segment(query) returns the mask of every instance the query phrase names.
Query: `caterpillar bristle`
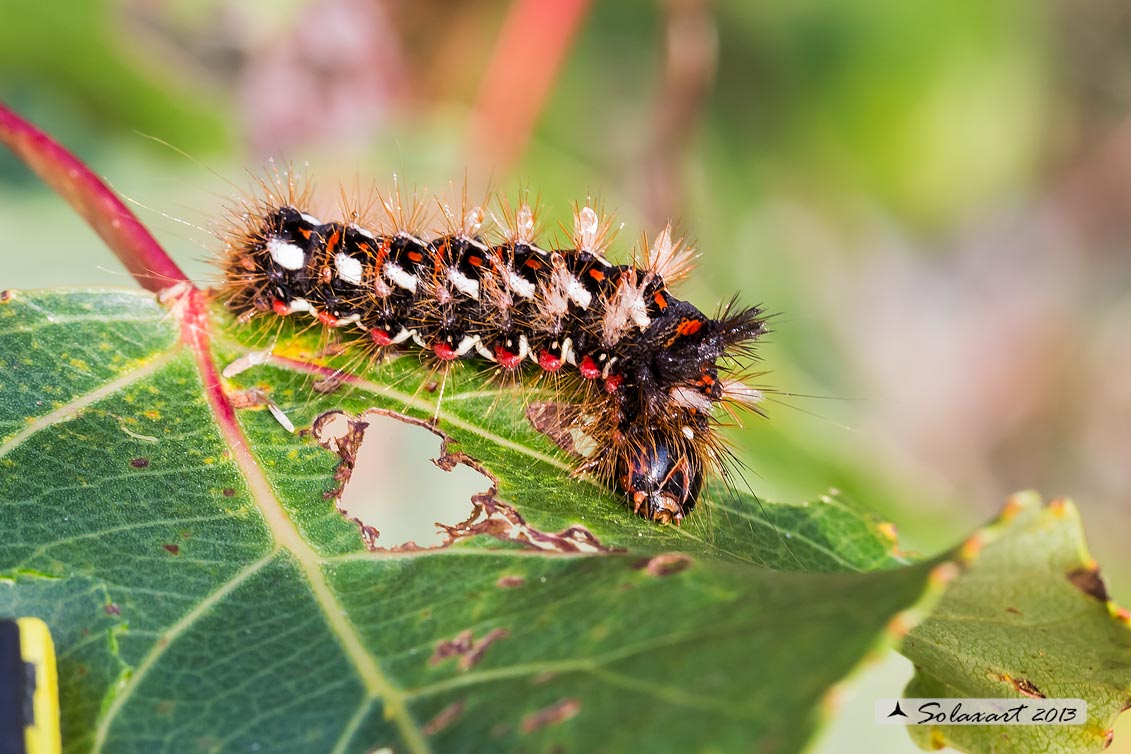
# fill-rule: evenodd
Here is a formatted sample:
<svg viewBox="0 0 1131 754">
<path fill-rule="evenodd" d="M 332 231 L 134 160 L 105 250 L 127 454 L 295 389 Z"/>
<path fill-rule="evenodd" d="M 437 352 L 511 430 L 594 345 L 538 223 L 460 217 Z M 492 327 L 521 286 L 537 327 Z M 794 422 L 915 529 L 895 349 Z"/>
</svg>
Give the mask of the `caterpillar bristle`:
<svg viewBox="0 0 1131 754">
<path fill-rule="evenodd" d="M 242 323 L 255 316 L 307 315 L 306 328 L 322 328 L 324 345 L 353 353 L 358 366 L 413 347 L 438 381 L 437 414 L 448 374 L 455 362 L 470 360 L 486 365 L 494 384 L 524 386 L 529 394 L 549 392 L 565 409 L 555 414 L 556 432 L 575 448 L 590 448 L 576 467 L 623 491 L 633 512 L 663 523 L 680 523 L 695 506 L 707 475 L 722 473 L 728 453 L 716 408 L 733 417 L 736 410 L 758 410 L 762 395 L 741 375 L 725 374 L 726 363 L 753 355 L 754 343 L 767 331 L 760 309 L 731 302 L 712 317 L 670 294 L 669 285 L 689 274 L 697 253 L 681 239 L 673 240 L 671 224 L 635 251 L 633 264 L 613 264 L 606 255 L 620 227 L 592 198 L 574 206 L 569 249 L 537 246 L 538 206 L 524 189 L 513 202 L 496 195 L 497 214 L 487 201 L 471 202 L 466 184 L 426 204 L 416 192 L 404 193 L 396 175 L 388 192 L 338 189 L 340 220 L 323 221 L 306 211 L 312 196 L 311 183 L 273 166 L 256 180 L 258 191 L 229 211 L 220 295 Z"/>
<path fill-rule="evenodd" d="M 672 240 L 672 226 L 670 222 L 656 237 L 655 241 L 650 246 L 645 236 L 642 246 L 644 250 L 644 267 L 651 273 L 660 277 L 670 286 L 686 278 L 694 268 L 699 255 L 696 249 L 685 242 L 684 238 Z"/>
<path fill-rule="evenodd" d="M 375 190 L 374 195 L 387 220 L 386 233 L 411 237 L 416 239 L 424 233 L 428 216 L 427 205 L 419 192 L 413 190 L 405 201 L 399 177 L 395 172 L 392 179 L 392 188 L 383 193 L 379 189 Z"/>
<path fill-rule="evenodd" d="M 536 198 L 532 205 L 529 200 L 529 189 L 522 189 L 515 201 L 509 201 L 504 194 L 497 195 L 496 200 L 501 217 L 492 215 L 495 224 L 500 230 L 499 243 L 514 246 L 536 246 L 540 227 L 539 221 L 541 204 L 540 198 Z"/>
<path fill-rule="evenodd" d="M 593 198 L 588 196 L 584 205 L 574 204 L 573 225 L 571 236 L 575 250 L 588 253 L 603 259 L 606 251 L 614 240 L 619 227 L 614 229 L 615 216 L 605 213 L 602 207 L 593 207 Z"/>
</svg>

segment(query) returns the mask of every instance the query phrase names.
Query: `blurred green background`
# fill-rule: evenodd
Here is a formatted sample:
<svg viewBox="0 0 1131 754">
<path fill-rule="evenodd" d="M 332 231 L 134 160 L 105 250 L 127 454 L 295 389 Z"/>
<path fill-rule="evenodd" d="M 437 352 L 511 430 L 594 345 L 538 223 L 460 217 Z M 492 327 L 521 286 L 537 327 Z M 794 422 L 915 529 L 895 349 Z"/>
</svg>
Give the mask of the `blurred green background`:
<svg viewBox="0 0 1131 754">
<path fill-rule="evenodd" d="M 251 1 L 99 0 L 0 3 L 0 97 L 68 145 L 125 195 L 190 275 L 209 280 L 219 212 L 272 156 L 314 176 L 332 204 L 339 183 L 387 185 L 393 171 L 408 185 L 437 194 L 466 177 L 472 189 L 532 187 L 544 199 L 546 228 L 568 218 L 571 202 L 593 191 L 626 222 L 616 247 L 624 259 L 641 231 L 655 232 L 672 216 L 703 251 L 701 267 L 681 292 L 706 309 L 734 294 L 779 314 L 761 354 L 774 394 L 767 421 L 752 419 L 732 434 L 755 492 L 794 501 L 833 487 L 897 524 L 907 549 L 937 552 L 995 513 L 1010 491 L 1029 487 L 1079 501 L 1093 549 L 1118 600 L 1131 603 L 1131 254 L 1131 7 L 1116 0 L 798 0 L 776 4 L 741 0 L 441 2 L 382 0 Z M 82 222 L 7 153 L 0 155 L 0 219 L 6 250 L 0 288 L 132 283 Z M 869 740 L 892 751 L 914 750 L 905 738 Z M 1115 749 L 1131 753 L 1131 725 L 1124 723 Z M 862 731 L 873 736 L 867 700 Z"/>
</svg>

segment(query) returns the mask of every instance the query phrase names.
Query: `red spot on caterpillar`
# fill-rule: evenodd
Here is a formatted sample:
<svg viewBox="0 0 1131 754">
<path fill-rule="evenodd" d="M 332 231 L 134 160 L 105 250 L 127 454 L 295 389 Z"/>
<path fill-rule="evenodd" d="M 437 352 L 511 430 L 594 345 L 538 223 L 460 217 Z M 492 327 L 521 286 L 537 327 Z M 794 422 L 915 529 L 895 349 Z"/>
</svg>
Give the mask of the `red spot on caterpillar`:
<svg viewBox="0 0 1131 754">
<path fill-rule="evenodd" d="M 545 350 L 542 350 L 539 355 L 538 362 L 539 366 L 544 370 L 550 372 L 557 371 L 562 365 L 562 361 Z"/>
<path fill-rule="evenodd" d="M 617 374 L 611 374 L 605 381 L 605 389 L 607 393 L 611 394 L 616 392 L 620 387 L 624 380 L 624 376 Z"/>
<path fill-rule="evenodd" d="M 286 316 L 289 314 L 290 310 L 289 304 L 280 300 L 276 299 L 272 303 L 272 308 L 275 314 L 279 316 Z"/>
<path fill-rule="evenodd" d="M 530 257 L 525 261 L 525 265 L 533 270 L 537 270 L 541 269 L 543 265 L 540 260 L 535 257 Z"/>
<path fill-rule="evenodd" d="M 393 340 L 391 336 L 386 330 L 378 328 L 374 328 L 370 330 L 370 336 L 375 343 L 380 346 L 388 346 L 392 344 Z"/>
<path fill-rule="evenodd" d="M 477 268 L 482 266 L 483 260 L 480 256 L 471 255 L 467 259 L 468 263 L 472 266 Z"/>
<path fill-rule="evenodd" d="M 604 280 L 606 276 L 600 269 L 595 268 L 591 268 L 588 272 L 591 278 L 599 282 Z"/>
<path fill-rule="evenodd" d="M 679 324 L 676 329 L 677 334 L 681 336 L 689 336 L 693 335 L 699 331 L 702 325 L 702 321 L 691 319 L 684 319 Z"/>
<path fill-rule="evenodd" d="M 586 355 L 582 360 L 579 366 L 579 370 L 583 378 L 591 380 L 596 379 L 600 376 L 600 370 L 591 356 Z"/>
<path fill-rule="evenodd" d="M 326 311 L 318 311 L 317 317 L 320 322 L 328 327 L 336 327 L 338 323 L 337 318 L 332 314 Z"/>
<path fill-rule="evenodd" d="M 409 260 L 415 263 L 419 263 L 423 260 L 423 256 L 420 252 L 416 251 L 409 251 L 407 254 Z"/>
<path fill-rule="evenodd" d="M 507 369 L 516 369 L 521 365 L 522 359 L 519 355 L 511 352 L 500 346 L 494 347 L 494 355 L 496 360 L 499 365 Z"/>
<path fill-rule="evenodd" d="M 449 344 L 441 341 L 438 341 L 432 345 L 432 349 L 437 358 L 446 361 L 450 361 L 456 359 L 457 355 L 455 351 Z"/>
</svg>

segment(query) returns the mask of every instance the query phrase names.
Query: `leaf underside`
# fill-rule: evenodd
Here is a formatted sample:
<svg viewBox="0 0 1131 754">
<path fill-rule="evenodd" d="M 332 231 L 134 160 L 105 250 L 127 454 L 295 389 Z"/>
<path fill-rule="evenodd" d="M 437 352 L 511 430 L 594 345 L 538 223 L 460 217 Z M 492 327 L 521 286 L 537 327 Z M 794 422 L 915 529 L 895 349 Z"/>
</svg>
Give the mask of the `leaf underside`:
<svg viewBox="0 0 1131 754">
<path fill-rule="evenodd" d="M 494 504 L 521 517 L 522 527 L 467 530 L 445 549 L 373 552 L 330 499 L 339 458 L 304 433 L 290 434 L 261 406 L 235 414 L 254 462 L 249 468 L 211 404 L 176 313 L 141 292 L 73 291 L 12 294 L 0 310 L 0 614 L 37 615 L 49 622 L 58 648 L 66 752 L 369 752 L 387 745 L 397 752 L 503 750 L 550 751 L 800 751 L 818 727 L 827 693 L 875 649 L 894 642 L 893 618 L 927 610 L 942 593 L 933 562 L 906 565 L 883 527 L 836 497 L 801 505 L 769 503 L 723 489 L 710 491 L 711 504 L 680 529 L 637 520 L 608 489 L 569 474 L 570 460 L 524 419 L 524 389 L 493 387 L 486 375 L 462 367 L 448 378 L 440 411 L 424 385 L 433 377 L 411 356 L 349 370 L 354 377 L 332 393 L 312 389 L 313 382 L 351 356 L 326 357 L 317 335 L 279 337 L 279 357 L 230 381 L 228 392 L 262 388 L 300 429 L 335 409 L 356 416 L 377 407 L 425 420 L 437 415 L 451 452 L 471 457 L 498 481 Z M 1127 628 L 1107 605 L 1069 585 L 1088 604 L 1060 632 L 1085 634 L 1126 661 Z M 277 342 L 271 326 L 236 326 L 217 308 L 210 347 L 218 365 Z M 1072 695 L 1108 694 L 1113 704 L 1097 704 L 1096 726 L 1110 726 L 1116 697 L 1129 688 L 1126 666 L 1119 666 Z M 990 556 L 1018 536 L 1008 530 L 973 562 L 970 573 L 999 577 L 1017 565 L 1015 555 Z M 962 693 L 973 693 L 946 652 L 915 654 L 912 659 Z M 1058 559 L 1083 547 L 1074 517 L 1050 522 Z M 954 634 L 944 620 L 932 617 L 914 637 L 938 644 Z M 1021 658 L 995 641 L 983 650 L 1011 674 Z M 965 600 L 983 610 L 1000 596 L 974 591 Z M 1086 648 L 1066 641 L 1066 662 Z M 586 552 L 568 550 L 584 530 Z M 948 738 L 973 752 L 984 747 Z M 1069 583 L 1051 570 L 1044 580 Z"/>
</svg>

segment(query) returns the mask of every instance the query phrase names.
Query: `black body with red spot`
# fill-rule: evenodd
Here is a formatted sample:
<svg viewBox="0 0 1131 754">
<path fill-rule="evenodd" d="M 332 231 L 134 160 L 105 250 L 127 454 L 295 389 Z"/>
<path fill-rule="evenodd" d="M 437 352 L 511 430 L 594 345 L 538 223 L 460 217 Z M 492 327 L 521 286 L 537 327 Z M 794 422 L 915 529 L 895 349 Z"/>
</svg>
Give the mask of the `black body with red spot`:
<svg viewBox="0 0 1131 754">
<path fill-rule="evenodd" d="M 306 312 L 371 352 L 418 345 L 438 364 L 476 357 L 493 363 L 502 372 L 517 372 L 524 366 L 537 367 L 582 401 L 583 428 L 601 448 L 585 466 L 621 488 L 635 512 L 656 520 L 678 522 L 696 505 L 707 470 L 719 463 L 710 408 L 726 398 L 719 375 L 721 359 L 745 352 L 766 329 L 758 309 L 727 310 L 713 318 L 671 294 L 659 273 L 626 265 L 613 265 L 597 254 L 577 249 L 543 249 L 518 241 L 492 245 L 466 235 L 448 234 L 428 241 L 407 233 L 373 234 L 342 222 L 321 224 L 293 207 L 282 206 L 250 224 L 225 262 L 228 304 L 243 315 L 269 310 L 281 315 Z M 632 285 L 640 296 L 629 325 L 618 339 L 607 342 L 603 325 L 622 285 Z M 287 269 L 271 256 L 270 242 L 289 244 L 303 250 L 301 269 Z M 553 289 L 568 305 L 548 306 Z"/>
</svg>

